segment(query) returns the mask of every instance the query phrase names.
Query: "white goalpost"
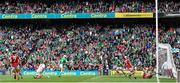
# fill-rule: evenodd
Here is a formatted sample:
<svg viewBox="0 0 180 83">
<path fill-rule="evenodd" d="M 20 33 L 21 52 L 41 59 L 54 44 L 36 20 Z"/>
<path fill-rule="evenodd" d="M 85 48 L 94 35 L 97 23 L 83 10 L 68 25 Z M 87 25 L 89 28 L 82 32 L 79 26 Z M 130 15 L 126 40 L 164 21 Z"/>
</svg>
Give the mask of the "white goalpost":
<svg viewBox="0 0 180 83">
<path fill-rule="evenodd" d="M 180 83 L 180 70 L 177 71 L 178 74 L 177 79 L 177 83 Z"/>
<path fill-rule="evenodd" d="M 177 71 L 174 61 L 172 54 L 172 50 L 170 49 L 172 49 L 170 44 L 165 44 L 159 43 L 158 46 L 159 47 L 158 50 L 158 57 L 159 55 L 158 59 L 158 63 L 157 61 L 158 67 L 158 72 L 159 78 L 173 78 L 171 77 L 177 78 Z"/>
</svg>

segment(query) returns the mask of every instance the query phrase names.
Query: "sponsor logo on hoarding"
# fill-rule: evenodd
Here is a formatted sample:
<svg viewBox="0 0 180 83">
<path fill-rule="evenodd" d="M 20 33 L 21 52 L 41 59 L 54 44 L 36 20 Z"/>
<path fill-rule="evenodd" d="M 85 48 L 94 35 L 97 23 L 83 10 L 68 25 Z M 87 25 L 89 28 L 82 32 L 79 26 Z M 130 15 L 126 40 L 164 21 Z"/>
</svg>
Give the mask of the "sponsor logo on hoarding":
<svg viewBox="0 0 180 83">
<path fill-rule="evenodd" d="M 76 14 L 66 13 L 65 14 L 61 14 L 61 18 L 77 18 L 77 15 Z"/>
<path fill-rule="evenodd" d="M 115 13 L 115 17 L 118 18 L 152 18 L 153 17 L 153 13 Z"/>
<path fill-rule="evenodd" d="M 116 73 L 118 72 L 114 70 L 111 70 L 110 74 L 113 75 L 119 75 L 120 72 L 120 75 L 121 73 L 122 75 L 122 71 L 118 71 L 119 72 L 119 73 Z M 143 71 L 135 71 L 135 76 L 143 76 Z M 126 72 L 126 74 L 130 72 L 128 71 L 124 71 L 125 74 Z"/>
<path fill-rule="evenodd" d="M 105 13 L 92 13 L 91 16 L 91 18 L 106 18 L 107 16 L 107 14 Z"/>
<path fill-rule="evenodd" d="M 166 16 L 180 16 L 180 14 L 166 14 Z"/>
<path fill-rule="evenodd" d="M 62 72 L 61 75 L 72 76 L 76 76 L 77 74 L 78 73 L 73 71 L 70 71 L 66 72 Z"/>
<path fill-rule="evenodd" d="M 80 76 L 83 75 L 97 75 L 99 73 L 95 71 L 80 71 Z"/>
<path fill-rule="evenodd" d="M 58 71 L 47 70 L 43 72 L 43 75 L 49 75 L 56 76 L 60 75 L 71 76 L 76 76 L 89 75 L 94 75 L 92 76 L 98 75 L 98 71 L 94 70 L 96 71 L 82 71 L 78 70 L 74 71 L 65 71 L 61 73 L 62 72 Z M 36 75 L 36 71 L 32 70 L 34 71 L 30 70 L 23 70 L 22 73 L 24 75 Z"/>
<path fill-rule="evenodd" d="M 32 18 L 47 18 L 49 17 L 45 14 L 32 14 Z"/>
<path fill-rule="evenodd" d="M 2 17 L 4 19 L 14 19 L 18 18 L 18 15 L 14 14 L 3 14 Z"/>
<path fill-rule="evenodd" d="M 59 14 L 55 13 L 51 13 L 49 14 L 0 14 L 0 19 L 31 19 L 46 18 L 114 18 L 115 14 L 113 13 L 65 13 Z"/>
<path fill-rule="evenodd" d="M 26 75 L 35 75 L 37 73 L 34 71 L 23 71 L 23 73 L 21 74 Z"/>
</svg>

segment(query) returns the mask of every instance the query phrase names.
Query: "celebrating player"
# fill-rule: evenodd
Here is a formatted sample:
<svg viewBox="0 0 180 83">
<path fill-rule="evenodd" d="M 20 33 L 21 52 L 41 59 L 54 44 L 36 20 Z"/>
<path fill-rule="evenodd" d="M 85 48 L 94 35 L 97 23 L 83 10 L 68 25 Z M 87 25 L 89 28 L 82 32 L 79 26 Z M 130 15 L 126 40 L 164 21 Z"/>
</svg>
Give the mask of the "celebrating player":
<svg viewBox="0 0 180 83">
<path fill-rule="evenodd" d="M 17 52 L 13 52 L 11 56 L 10 57 L 11 70 L 12 76 L 13 74 L 14 79 L 19 80 L 19 76 L 20 70 L 19 66 L 20 62 L 20 57 L 15 53 Z"/>
<path fill-rule="evenodd" d="M 35 79 L 39 79 L 42 78 L 43 75 L 42 75 L 46 67 L 46 65 L 48 61 L 45 61 L 39 65 L 36 71 L 36 76 L 34 76 Z"/>
<path fill-rule="evenodd" d="M 128 75 L 131 80 L 132 76 L 135 80 L 137 78 L 134 76 L 135 72 L 135 70 L 133 66 L 127 56 L 123 56 L 125 68 L 129 71 L 129 75 Z"/>
</svg>

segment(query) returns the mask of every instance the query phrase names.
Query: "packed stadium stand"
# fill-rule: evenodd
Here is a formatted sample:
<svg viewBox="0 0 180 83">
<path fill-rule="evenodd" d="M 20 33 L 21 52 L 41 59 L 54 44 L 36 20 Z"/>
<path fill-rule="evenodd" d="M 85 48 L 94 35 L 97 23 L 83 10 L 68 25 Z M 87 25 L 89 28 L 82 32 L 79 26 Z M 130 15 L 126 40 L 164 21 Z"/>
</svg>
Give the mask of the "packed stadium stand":
<svg viewBox="0 0 180 83">
<path fill-rule="evenodd" d="M 180 2 L 177 0 L 169 0 L 163 1 L 165 0 L 159 0 L 159 6 L 158 4 L 159 10 L 158 8 L 159 13 L 171 13 L 175 14 L 180 12 Z"/>
<path fill-rule="evenodd" d="M 32 1 L 34 0 L 30 1 L 22 0 L 16 1 L 11 0 L 7 1 L 2 1 L 2 3 L 0 3 L 0 13 L 5 14 L 9 14 L 16 13 L 14 14 L 25 13 L 93 13 L 100 12 L 98 13 L 122 12 L 155 12 L 155 2 L 150 0 L 151 1 L 141 0 L 137 0 L 129 1 L 123 0 L 119 1 L 115 0 L 110 1 L 108 0 L 100 0 L 102 1 L 94 0 L 93 1 L 87 0 L 82 0 L 74 1 L 70 0 L 56 1 L 57 0 L 51 1 L 43 1 L 45 0 Z"/>
<path fill-rule="evenodd" d="M 0 78 L 4 76 L 4 78 L 8 75 L 13 75 L 11 70 L 17 70 L 14 72 L 24 77 L 27 82 L 33 75 L 34 79 L 43 76 L 61 77 L 51 81 L 62 80 L 61 76 L 68 75 L 74 77 L 83 76 L 87 75 L 92 76 L 100 76 L 93 78 L 87 78 L 92 80 L 96 78 L 100 79 L 109 78 L 117 79 L 124 82 L 124 78 L 132 81 L 132 77 L 138 77 L 138 81 L 145 80 L 144 76 L 148 74 L 153 82 L 156 81 L 155 74 L 163 76 L 161 72 L 156 72 L 156 70 L 162 71 L 163 68 L 157 68 L 156 55 L 156 36 L 155 13 L 156 12 L 155 5 L 155 0 L 83 0 L 14 0 L 1 0 L 0 3 Z M 180 69 L 180 55 L 179 51 L 180 45 L 179 23 L 180 19 L 173 20 L 175 16 L 179 16 L 180 4 L 178 1 L 174 1 L 166 0 L 168 1 L 159 0 L 159 20 L 158 43 L 167 44 L 172 47 L 173 62 L 174 60 L 176 67 Z M 20 63 L 17 60 L 18 66 L 12 68 L 12 61 L 10 57 L 17 54 L 21 59 Z M 163 51 L 165 55 L 159 55 L 160 59 L 164 59 L 163 64 L 165 63 L 167 56 L 167 51 Z M 118 78 L 112 76 L 117 75 L 123 76 L 121 80 Z M 0 81 L 7 81 L 10 79 L 0 79 Z M 172 75 L 172 67 L 168 70 Z M 126 67 L 126 63 L 131 66 L 130 68 Z M 41 69 L 40 75 L 38 69 Z M 17 79 L 15 75 L 13 80 Z M 106 75 L 110 77 L 103 77 Z M 171 18 L 167 17 L 171 16 Z"/>
<path fill-rule="evenodd" d="M 67 69 L 72 70 L 90 70 L 101 69 L 102 67 L 106 67 L 109 69 L 113 69 L 113 65 L 114 66 L 120 63 L 118 59 L 122 59 L 123 54 L 124 55 L 128 56 L 133 63 L 133 65 L 139 68 L 146 66 L 155 66 L 155 56 L 154 58 L 155 52 L 155 27 L 152 22 L 144 23 L 144 19 L 138 20 L 133 20 L 131 21 L 127 20 L 123 20 L 123 24 L 119 23 L 119 21 L 111 19 L 106 21 L 100 20 L 93 21 L 95 20 L 86 21 L 88 20 L 77 21 L 79 20 L 71 21 L 57 21 L 57 22 L 49 20 L 45 21 L 32 21 L 21 24 L 21 22 L 10 21 L 2 22 L 3 25 L 0 26 L 0 58 L 3 63 L 7 60 L 10 55 L 12 51 L 16 51 L 22 58 L 27 58 L 27 61 L 23 68 L 30 69 L 35 69 L 38 63 L 42 61 L 47 60 L 52 62 L 52 64 L 56 64 L 63 55 L 67 55 L 69 63 L 66 66 Z M 56 69 L 55 65 L 50 69 Z M 139 22 L 143 22 L 143 23 L 139 24 Z M 8 66 L 4 66 L 8 68 Z M 138 23 L 133 22 L 135 21 Z"/>
</svg>

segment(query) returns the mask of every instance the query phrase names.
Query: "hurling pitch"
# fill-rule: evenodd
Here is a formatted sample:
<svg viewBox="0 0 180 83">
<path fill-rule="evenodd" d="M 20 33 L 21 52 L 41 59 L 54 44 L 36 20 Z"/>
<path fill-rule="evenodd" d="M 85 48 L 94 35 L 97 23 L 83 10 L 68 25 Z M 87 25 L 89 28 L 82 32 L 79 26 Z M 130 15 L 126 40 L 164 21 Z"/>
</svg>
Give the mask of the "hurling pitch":
<svg viewBox="0 0 180 83">
<path fill-rule="evenodd" d="M 110 82 L 108 83 L 115 82 L 134 82 L 138 83 L 142 82 L 146 83 L 144 82 L 150 82 L 148 83 L 153 82 L 153 83 L 157 82 L 155 77 L 154 77 L 150 79 L 144 79 L 141 77 L 137 77 L 137 79 L 130 79 L 126 77 L 122 76 L 64 76 L 58 77 L 56 76 L 44 77 L 40 79 L 34 79 L 33 76 L 23 76 L 23 79 L 17 80 L 13 79 L 11 76 L 7 75 L 0 75 L 0 81 L 1 83 L 10 82 L 23 82 L 21 83 L 26 82 Z M 159 82 L 164 82 L 171 83 L 169 82 L 173 83 L 176 83 L 176 80 L 174 79 L 170 79 L 164 78 L 159 80 L 161 81 Z"/>
</svg>

